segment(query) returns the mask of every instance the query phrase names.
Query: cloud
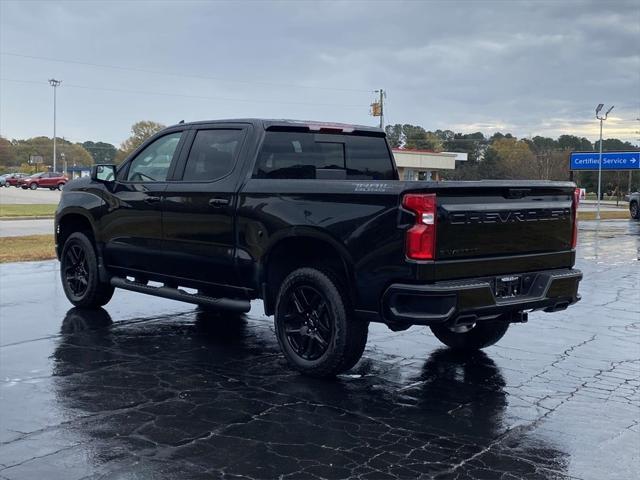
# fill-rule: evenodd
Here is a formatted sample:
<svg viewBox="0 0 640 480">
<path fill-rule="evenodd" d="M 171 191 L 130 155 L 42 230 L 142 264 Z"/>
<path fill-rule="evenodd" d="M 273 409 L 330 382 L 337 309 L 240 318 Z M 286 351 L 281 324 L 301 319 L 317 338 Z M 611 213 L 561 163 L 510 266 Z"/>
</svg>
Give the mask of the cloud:
<svg viewBox="0 0 640 480">
<path fill-rule="evenodd" d="M 635 1 L 427 2 L 157 2 L 28 2 L 6 1 L 0 3 L 0 45 L 4 52 L 133 68 L 137 71 L 0 55 L 0 77 L 41 82 L 55 75 L 65 81 L 59 92 L 59 132 L 72 139 L 122 141 L 135 121 L 148 118 L 170 124 L 182 120 L 252 116 L 300 118 L 373 124 L 377 123 L 367 113 L 376 88 L 388 91 L 387 122 L 420 124 L 428 129 L 491 130 L 509 131 L 520 136 L 543 134 L 553 136 L 573 132 L 595 138 L 593 108 L 599 101 L 614 105 L 622 123 L 610 122 L 606 129 L 635 142 L 637 126 L 628 120 L 640 115 L 640 9 Z M 50 133 L 50 86 L 0 82 L 0 134 L 13 138 Z M 73 85 L 92 86 L 94 90 L 72 88 Z M 135 95 L 124 91 L 150 92 Z"/>
</svg>

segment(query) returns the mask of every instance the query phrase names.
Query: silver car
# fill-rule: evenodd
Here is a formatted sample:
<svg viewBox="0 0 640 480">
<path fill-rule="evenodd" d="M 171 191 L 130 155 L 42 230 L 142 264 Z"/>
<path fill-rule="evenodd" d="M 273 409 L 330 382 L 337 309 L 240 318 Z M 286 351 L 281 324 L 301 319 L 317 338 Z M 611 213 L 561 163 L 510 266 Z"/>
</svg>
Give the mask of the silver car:
<svg viewBox="0 0 640 480">
<path fill-rule="evenodd" d="M 640 219 L 640 192 L 634 192 L 629 195 L 629 209 L 631 217 L 636 220 Z"/>
</svg>

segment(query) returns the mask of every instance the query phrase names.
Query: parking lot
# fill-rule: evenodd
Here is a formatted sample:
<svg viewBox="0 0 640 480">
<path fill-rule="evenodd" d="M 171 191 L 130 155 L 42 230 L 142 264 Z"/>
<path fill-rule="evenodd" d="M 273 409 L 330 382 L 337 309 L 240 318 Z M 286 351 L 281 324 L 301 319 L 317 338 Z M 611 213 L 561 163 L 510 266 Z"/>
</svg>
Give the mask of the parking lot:
<svg viewBox="0 0 640 480">
<path fill-rule="evenodd" d="M 52 191 L 48 189 L 44 188 L 33 190 L 11 187 L 7 188 L 0 188 L 0 204 L 57 204 L 60 198 L 61 192 L 57 190 Z"/>
<path fill-rule="evenodd" d="M 415 327 L 399 334 L 373 324 L 365 356 L 355 369 L 334 381 L 312 380 L 287 370 L 274 337 L 271 319 L 264 316 L 258 301 L 246 317 L 214 316 L 185 304 L 119 291 L 105 310 L 88 311 L 72 308 L 61 292 L 56 261 L 0 265 L 0 479 L 161 478 L 451 478 L 540 478 L 629 479 L 640 478 L 640 227 L 636 221 L 582 222 L 577 267 L 583 270 L 582 301 L 566 311 L 553 314 L 533 313 L 527 325 L 513 325 L 501 343 L 473 355 L 455 354 L 443 348 L 427 329 Z"/>
</svg>

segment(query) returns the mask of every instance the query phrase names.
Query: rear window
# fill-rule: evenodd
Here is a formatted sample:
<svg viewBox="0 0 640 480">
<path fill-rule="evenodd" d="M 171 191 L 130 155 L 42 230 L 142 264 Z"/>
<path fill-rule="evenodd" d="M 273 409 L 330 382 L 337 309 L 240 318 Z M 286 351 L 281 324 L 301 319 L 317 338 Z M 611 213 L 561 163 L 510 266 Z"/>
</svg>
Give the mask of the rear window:
<svg viewBox="0 0 640 480">
<path fill-rule="evenodd" d="M 290 179 L 343 179 L 388 180 L 394 179 L 392 160 L 384 138 L 380 137 L 329 134 L 306 132 L 267 131 L 253 174 L 253 178 Z"/>
</svg>

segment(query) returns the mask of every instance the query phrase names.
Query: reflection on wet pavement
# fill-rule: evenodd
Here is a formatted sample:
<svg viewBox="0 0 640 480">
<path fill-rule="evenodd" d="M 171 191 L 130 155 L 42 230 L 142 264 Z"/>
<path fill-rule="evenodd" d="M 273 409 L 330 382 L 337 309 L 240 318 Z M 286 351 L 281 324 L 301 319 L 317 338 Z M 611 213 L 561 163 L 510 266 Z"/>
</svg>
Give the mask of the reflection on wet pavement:
<svg viewBox="0 0 640 480">
<path fill-rule="evenodd" d="M 355 369 L 333 382 L 305 378 L 288 370 L 277 348 L 270 319 L 263 316 L 259 301 L 248 316 L 217 315 L 172 302 L 119 291 L 106 310 L 73 309 L 60 295 L 55 262 L 2 266 L 0 285 L 0 443 L 0 478 L 74 479 L 79 478 L 387 478 L 637 478 L 640 474 L 640 286 L 638 222 L 582 223 L 578 268 L 584 270 L 583 301 L 566 311 L 553 314 L 533 313 L 527 325 L 514 325 L 498 345 L 474 354 L 456 354 L 444 348 L 422 327 L 394 334 L 380 325 L 373 326 L 365 356 Z"/>
</svg>

